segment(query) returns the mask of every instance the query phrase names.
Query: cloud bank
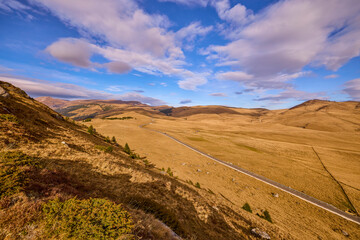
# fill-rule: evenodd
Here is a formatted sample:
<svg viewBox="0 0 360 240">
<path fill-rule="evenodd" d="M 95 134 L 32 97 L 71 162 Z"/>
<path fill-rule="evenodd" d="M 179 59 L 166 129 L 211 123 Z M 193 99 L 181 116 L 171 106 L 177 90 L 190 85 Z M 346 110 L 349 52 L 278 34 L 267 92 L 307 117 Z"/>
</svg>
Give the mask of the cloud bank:
<svg viewBox="0 0 360 240">
<path fill-rule="evenodd" d="M 159 99 L 154 98 L 145 96 L 141 94 L 134 92 L 130 92 L 122 94 L 113 94 L 101 91 L 88 89 L 74 84 L 68 84 L 35 79 L 21 77 L 17 76 L 7 75 L 0 75 L 0 80 L 3 81 L 8 82 L 20 88 L 26 92 L 33 97 L 48 96 L 66 99 L 116 99 L 128 101 L 137 101 L 154 106 L 159 105 L 163 105 L 167 103 Z"/>
</svg>

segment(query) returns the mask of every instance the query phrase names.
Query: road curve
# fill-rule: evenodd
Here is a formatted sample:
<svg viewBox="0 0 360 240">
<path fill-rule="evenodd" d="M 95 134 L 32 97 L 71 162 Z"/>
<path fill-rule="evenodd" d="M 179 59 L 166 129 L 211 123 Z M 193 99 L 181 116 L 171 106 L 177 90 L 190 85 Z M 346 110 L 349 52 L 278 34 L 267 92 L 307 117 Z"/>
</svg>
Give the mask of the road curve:
<svg viewBox="0 0 360 240">
<path fill-rule="evenodd" d="M 353 222 L 360 225 L 360 217 L 352 215 L 341 210 L 337 208 L 332 205 L 327 203 L 305 194 L 304 193 L 291 188 L 257 174 L 244 169 L 227 162 L 220 160 L 214 157 L 202 152 L 199 150 L 185 143 L 166 133 L 152 129 L 146 128 L 147 130 L 155 132 L 166 136 L 180 144 L 208 158 L 219 163 L 236 171 L 244 174 L 274 187 L 280 190 L 290 194 L 307 202 L 339 216 L 345 219 Z M 138 126 L 143 129 L 145 126 L 151 124 L 149 123 Z"/>
</svg>

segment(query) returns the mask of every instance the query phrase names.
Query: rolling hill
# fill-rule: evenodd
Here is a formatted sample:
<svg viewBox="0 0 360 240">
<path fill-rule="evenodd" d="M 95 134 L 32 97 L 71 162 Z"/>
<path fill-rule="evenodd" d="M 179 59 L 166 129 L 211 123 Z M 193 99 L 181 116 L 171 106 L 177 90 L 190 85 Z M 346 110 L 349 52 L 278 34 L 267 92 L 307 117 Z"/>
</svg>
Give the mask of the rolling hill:
<svg viewBox="0 0 360 240">
<path fill-rule="evenodd" d="M 143 157 L 117 144 L 115 138 L 111 141 L 95 131 L 89 131 L 87 127 L 66 119 L 45 105 L 31 98 L 24 91 L 5 82 L 0 82 L 0 179 L 0 239 L 40 238 L 51 239 L 81 238 L 94 234 L 100 239 L 157 239 L 225 239 L 254 238 L 250 231 L 256 226 L 265 229 L 269 234 L 281 239 L 291 239 L 292 237 L 277 227 L 248 215 L 245 210 L 235 210 L 221 198 L 204 189 L 199 189 L 174 178 L 169 168 L 166 174 Z M 94 218 L 91 226 L 83 219 L 88 217 Z M 99 212 L 100 215 L 87 215 L 83 212 Z M 77 219 L 74 223 L 63 219 Z M 120 102 L 109 101 L 111 106 Z M 56 106 L 60 102 L 51 100 Z M 57 220 L 53 216 L 62 216 Z M 132 102 L 125 105 L 137 104 Z M 94 229 L 100 229 L 96 233 Z"/>
<path fill-rule="evenodd" d="M 166 116 L 170 117 L 181 118 L 190 117 L 196 115 L 207 115 L 211 118 L 212 115 L 232 115 L 236 118 L 244 118 L 248 122 L 254 122 L 275 123 L 283 125 L 316 130 L 329 131 L 360 131 L 360 102 L 351 101 L 345 102 L 338 102 L 322 100 L 310 100 L 288 109 L 279 110 L 255 109 L 236 108 L 221 106 L 206 106 L 180 107 L 160 106 L 154 107 L 134 101 L 108 100 L 81 100 L 69 101 L 48 97 L 41 97 L 36 99 L 41 102 L 62 114 L 77 120 L 83 120 L 87 118 L 105 118 L 129 112 L 137 112 L 148 116 L 157 117 L 162 117 Z"/>
</svg>

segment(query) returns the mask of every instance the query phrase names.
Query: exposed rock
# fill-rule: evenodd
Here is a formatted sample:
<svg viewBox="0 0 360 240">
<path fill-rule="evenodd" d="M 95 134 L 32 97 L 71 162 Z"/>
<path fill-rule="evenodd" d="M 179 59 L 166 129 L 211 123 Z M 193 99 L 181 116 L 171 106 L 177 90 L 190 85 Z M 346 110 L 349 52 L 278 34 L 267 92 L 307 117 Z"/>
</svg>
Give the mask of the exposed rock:
<svg viewBox="0 0 360 240">
<path fill-rule="evenodd" d="M 161 171 L 160 174 L 165 175 L 166 175 L 166 172 L 165 171 Z"/>
<path fill-rule="evenodd" d="M 64 141 L 61 142 L 61 143 L 66 146 L 68 146 L 68 144 Z"/>
<path fill-rule="evenodd" d="M 262 239 L 271 239 L 269 235 L 264 231 L 258 228 L 253 228 L 251 231 L 251 233 L 257 237 L 261 238 Z"/>
<path fill-rule="evenodd" d="M 342 230 L 342 234 L 346 237 L 350 236 L 349 235 L 349 233 L 344 230 Z"/>
<path fill-rule="evenodd" d="M 197 169 L 197 172 L 201 172 L 201 170 L 199 169 Z"/>
<path fill-rule="evenodd" d="M 6 91 L 5 89 L 0 86 L 0 96 L 5 97 L 9 96 L 9 95 Z"/>
<path fill-rule="evenodd" d="M 278 198 L 279 196 L 279 194 L 277 193 L 271 193 L 273 197 Z"/>
</svg>

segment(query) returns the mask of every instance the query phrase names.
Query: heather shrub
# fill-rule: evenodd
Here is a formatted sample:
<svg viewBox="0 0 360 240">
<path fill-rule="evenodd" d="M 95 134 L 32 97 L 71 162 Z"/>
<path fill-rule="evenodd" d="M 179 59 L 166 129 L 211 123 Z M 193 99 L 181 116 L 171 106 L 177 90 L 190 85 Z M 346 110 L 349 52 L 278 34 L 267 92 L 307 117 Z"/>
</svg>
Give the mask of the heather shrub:
<svg viewBox="0 0 360 240">
<path fill-rule="evenodd" d="M 0 198 L 4 196 L 9 196 L 13 194 L 17 193 L 23 190 L 29 180 L 27 174 L 29 167 L 39 167 L 40 163 L 38 159 L 29 156 L 19 151 L 12 151 L 8 152 L 0 152 Z"/>
<path fill-rule="evenodd" d="M 19 123 L 19 122 L 16 116 L 11 114 L 0 114 L 0 120 L 8 121 L 10 122 Z"/>
<path fill-rule="evenodd" d="M 57 199 L 50 201 L 43 205 L 44 218 L 47 236 L 52 238 L 79 239 L 134 239 L 132 232 L 134 225 L 130 214 L 119 205 L 104 199 L 92 199 L 80 200 L 73 198 L 65 201 L 61 201 Z"/>
<path fill-rule="evenodd" d="M 95 145 L 94 148 L 99 150 L 102 151 L 106 152 L 107 153 L 111 153 L 113 151 L 113 147 L 111 146 L 105 146 L 99 145 Z"/>
</svg>

